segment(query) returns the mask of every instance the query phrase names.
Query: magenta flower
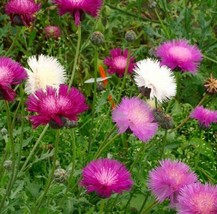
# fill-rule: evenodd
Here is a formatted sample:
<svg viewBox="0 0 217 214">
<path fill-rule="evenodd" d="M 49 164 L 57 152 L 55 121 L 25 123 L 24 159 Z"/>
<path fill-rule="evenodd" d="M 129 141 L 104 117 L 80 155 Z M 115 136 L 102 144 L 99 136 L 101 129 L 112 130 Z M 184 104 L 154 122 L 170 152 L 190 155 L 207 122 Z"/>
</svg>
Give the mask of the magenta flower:
<svg viewBox="0 0 217 214">
<path fill-rule="evenodd" d="M 48 25 L 50 26 L 46 26 L 44 29 L 44 33 L 45 32 L 47 38 L 49 38 L 58 39 L 61 35 L 61 31 L 59 27 L 58 26 L 54 26 Z"/>
<path fill-rule="evenodd" d="M 190 117 L 195 119 L 199 121 L 199 123 L 203 128 L 203 126 L 208 127 L 212 124 L 210 123 L 217 123 L 217 111 L 213 111 L 203 107 L 204 106 L 198 106 L 191 112 Z"/>
<path fill-rule="evenodd" d="M 170 199 L 171 205 L 173 206 L 177 200 L 177 196 L 181 188 L 185 186 L 186 185 L 191 184 L 197 181 L 197 177 L 190 169 L 186 164 L 179 161 L 165 160 L 164 160 L 160 162 L 160 166 L 153 170 L 149 173 L 149 186 L 151 190 L 159 202 L 163 202 L 166 199 Z"/>
<path fill-rule="evenodd" d="M 96 192 L 99 196 L 107 198 L 111 196 L 111 194 L 116 193 L 120 194 L 124 191 L 128 191 L 132 188 L 133 182 L 130 174 L 124 165 L 118 161 L 106 158 L 107 159 L 100 159 L 91 161 L 83 170 L 82 175 L 82 179 L 80 184 L 86 188 L 87 192 Z"/>
<path fill-rule="evenodd" d="M 33 21 L 34 21 L 36 12 L 38 12 L 40 9 L 40 4 L 36 4 L 34 0 L 9 0 L 5 7 L 5 12 L 10 16 L 12 24 L 19 25 L 21 25 L 30 26 Z"/>
<path fill-rule="evenodd" d="M 133 134 L 137 137 L 142 141 L 145 142 L 151 139 L 155 134 L 157 130 L 158 126 L 156 122 L 154 122 L 154 116 L 152 111 L 150 107 L 142 100 L 136 97 L 130 98 L 125 97 L 119 105 L 119 106 L 114 109 L 112 113 L 112 118 L 113 120 L 116 124 L 119 130 L 119 133 L 123 133 L 129 129 L 133 132 Z"/>
<path fill-rule="evenodd" d="M 13 101 L 16 95 L 16 94 L 12 88 L 12 86 L 20 84 L 26 77 L 27 79 L 27 74 L 24 68 L 17 62 L 16 62 L 10 58 L 6 57 L 0 57 L 0 93 L 2 98 L 9 101 Z"/>
<path fill-rule="evenodd" d="M 127 64 L 128 49 L 122 50 L 119 48 L 115 48 L 117 49 L 112 49 L 110 52 L 111 57 L 106 57 L 104 60 L 104 64 L 108 66 L 108 73 L 112 74 L 116 73 L 119 77 L 123 77 L 124 75 Z M 134 58 L 132 57 L 130 57 L 130 60 L 127 73 L 132 73 L 133 71 L 134 65 L 135 67 Z"/>
<path fill-rule="evenodd" d="M 178 202 L 177 206 L 178 212 L 180 214 L 216 214 L 217 212 L 217 188 L 216 186 L 212 186 L 208 184 L 195 183 L 195 184 L 188 185 L 182 188 L 178 197 Z"/>
<path fill-rule="evenodd" d="M 187 40 L 182 39 L 180 40 L 174 40 L 166 42 L 165 42 L 157 48 L 156 54 L 161 60 L 161 64 L 167 66 L 173 70 L 174 69 L 178 67 L 179 68 L 184 72 L 189 72 L 193 74 L 197 73 L 197 68 L 199 64 L 202 59 L 202 55 L 200 51 L 197 46 L 193 46 L 189 44 Z"/>
<path fill-rule="evenodd" d="M 75 23 L 76 26 L 80 25 L 81 18 L 85 12 L 93 17 L 97 17 L 102 6 L 102 0 L 53 0 L 53 2 L 57 5 L 59 12 L 60 15 L 64 15 L 65 13 L 69 13 L 74 17 Z"/>
<path fill-rule="evenodd" d="M 48 86 L 44 92 L 42 89 L 37 90 L 35 93 L 30 95 L 27 100 L 27 110 L 32 112 L 36 112 L 38 114 L 30 117 L 30 121 L 32 122 L 34 129 L 40 125 L 45 125 L 49 123 L 52 128 L 60 128 L 64 126 L 67 121 L 67 119 L 71 121 L 78 121 L 78 115 L 88 109 L 88 107 L 85 102 L 85 97 L 78 89 L 74 88 L 69 89 L 67 85 L 60 85 L 59 90 L 52 87 Z"/>
</svg>

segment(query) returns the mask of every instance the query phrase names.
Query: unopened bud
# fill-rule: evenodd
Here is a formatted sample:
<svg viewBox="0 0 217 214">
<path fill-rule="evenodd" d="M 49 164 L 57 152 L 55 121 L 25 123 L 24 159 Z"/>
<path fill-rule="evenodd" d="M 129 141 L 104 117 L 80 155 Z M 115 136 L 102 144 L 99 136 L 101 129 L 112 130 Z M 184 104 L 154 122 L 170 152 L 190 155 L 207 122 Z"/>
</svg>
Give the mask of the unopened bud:
<svg viewBox="0 0 217 214">
<path fill-rule="evenodd" d="M 174 127 L 174 122 L 171 116 L 164 113 L 161 109 L 158 108 L 154 110 L 154 116 L 156 121 L 157 121 L 161 128 L 166 129 L 166 130 L 170 129 Z"/>
<path fill-rule="evenodd" d="M 5 160 L 3 164 L 3 167 L 7 170 L 11 170 L 12 168 L 12 161 L 10 160 Z"/>
<path fill-rule="evenodd" d="M 90 39 L 93 44 L 96 45 L 102 45 L 104 42 L 105 41 L 104 36 L 101 32 L 97 31 L 92 34 Z"/>
<path fill-rule="evenodd" d="M 2 128 L 1 130 L 1 134 L 4 136 L 8 134 L 8 132 L 6 128 Z"/>
<path fill-rule="evenodd" d="M 44 28 L 44 32 L 45 32 L 47 38 L 49 38 L 58 39 L 61 35 L 61 31 L 59 27 L 57 26 L 47 26 Z"/>
<path fill-rule="evenodd" d="M 62 183 L 66 181 L 67 179 L 67 174 L 65 170 L 61 168 L 59 168 L 55 170 L 54 173 L 54 180 L 57 182 Z"/>
<path fill-rule="evenodd" d="M 136 33 L 132 30 L 128 30 L 130 31 L 127 31 L 125 35 L 125 39 L 129 42 L 134 42 L 136 39 Z"/>
</svg>

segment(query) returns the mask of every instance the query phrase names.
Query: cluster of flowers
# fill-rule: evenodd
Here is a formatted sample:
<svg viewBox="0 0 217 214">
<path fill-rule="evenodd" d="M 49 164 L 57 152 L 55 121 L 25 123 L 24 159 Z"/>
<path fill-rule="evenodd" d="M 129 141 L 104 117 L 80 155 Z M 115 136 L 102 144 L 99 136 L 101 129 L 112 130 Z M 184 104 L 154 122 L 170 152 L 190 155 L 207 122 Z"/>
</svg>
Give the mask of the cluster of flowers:
<svg viewBox="0 0 217 214">
<path fill-rule="evenodd" d="M 188 214 L 205 213 L 209 214 L 213 213 L 217 213 L 217 187 L 210 184 L 204 184 L 200 183 L 195 173 L 191 171 L 189 167 L 185 163 L 178 161 L 166 160 L 160 161 L 160 166 L 153 170 L 149 174 L 149 186 L 151 190 L 156 197 L 157 201 L 161 203 L 169 198 L 171 207 L 177 209 L 179 214 Z"/>
</svg>

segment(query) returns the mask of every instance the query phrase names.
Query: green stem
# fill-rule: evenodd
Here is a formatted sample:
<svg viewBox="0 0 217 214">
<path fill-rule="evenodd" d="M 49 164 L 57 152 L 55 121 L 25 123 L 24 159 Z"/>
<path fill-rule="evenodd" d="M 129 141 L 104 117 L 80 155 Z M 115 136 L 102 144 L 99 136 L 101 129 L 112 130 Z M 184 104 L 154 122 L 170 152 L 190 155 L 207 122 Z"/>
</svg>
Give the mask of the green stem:
<svg viewBox="0 0 217 214">
<path fill-rule="evenodd" d="M 146 148 L 146 144 L 145 143 L 141 143 L 141 146 L 139 152 L 137 152 L 137 155 L 130 167 L 130 169 L 133 169 L 136 163 L 138 163 L 138 161 L 140 158 L 141 154 L 144 154 L 144 152 Z"/>
<path fill-rule="evenodd" d="M 162 20 L 160 16 L 159 15 L 158 11 L 155 9 L 154 10 L 156 15 L 161 25 L 161 26 L 165 33 L 168 39 L 170 39 L 170 35 Z"/>
<path fill-rule="evenodd" d="M 164 154 L 166 143 L 167 136 L 168 130 L 165 130 L 164 137 L 163 138 L 162 149 L 160 159 L 163 159 L 165 154 Z"/>
<path fill-rule="evenodd" d="M 100 204 L 99 214 L 103 214 L 104 209 L 105 205 L 105 203 L 106 199 L 101 199 Z"/>
<path fill-rule="evenodd" d="M 49 126 L 48 123 L 44 128 L 36 142 L 31 151 L 29 154 L 29 155 L 23 165 L 21 169 L 20 170 L 20 174 L 22 174 L 22 173 L 25 169 L 28 163 L 35 151 L 40 142 L 47 130 Z"/>
<path fill-rule="evenodd" d="M 155 201 L 152 203 L 140 213 L 144 214 L 148 214 L 152 208 L 158 204 L 158 203 L 159 202 Z"/>
<path fill-rule="evenodd" d="M 141 214 L 142 210 L 143 210 L 146 203 L 150 194 L 151 193 L 147 193 L 142 205 L 138 213 L 139 214 Z"/>
<path fill-rule="evenodd" d="M 11 148 L 12 162 L 12 171 L 11 176 L 8 183 L 7 187 L 6 192 L 1 202 L 0 207 L 0 213 L 2 209 L 3 209 L 4 205 L 6 199 L 10 194 L 13 184 L 15 172 L 15 166 L 16 162 L 15 155 L 15 148 L 13 136 L 13 130 L 11 120 L 10 110 L 9 106 L 8 101 L 5 101 L 5 106 L 7 118 L 7 122 L 9 137 L 10 144 Z"/>
<path fill-rule="evenodd" d="M 54 173 L 56 166 L 56 162 L 58 154 L 58 150 L 60 135 L 60 130 L 57 130 L 56 133 L 55 149 L 54 154 L 53 162 L 53 166 L 49 177 L 44 191 L 37 201 L 36 204 L 36 206 L 34 210 L 33 209 L 33 214 L 37 214 L 41 206 L 48 191 L 51 185 L 53 178 Z"/>
<path fill-rule="evenodd" d="M 130 62 L 130 58 L 131 54 L 129 50 L 128 51 L 127 60 L 125 69 L 124 76 L 122 82 L 121 89 L 120 87 L 119 95 L 117 101 L 119 104 L 122 94 L 123 91 L 125 86 L 126 80 L 127 75 Z"/>
<path fill-rule="evenodd" d="M 76 157 L 76 147 L 75 136 L 75 132 L 73 128 L 72 133 L 72 165 L 70 175 L 68 179 L 68 182 L 67 187 L 63 196 L 60 202 L 61 205 L 63 203 L 68 192 L 70 188 L 70 182 L 74 174 L 75 167 Z"/>
<path fill-rule="evenodd" d="M 128 213 L 127 212 L 127 209 L 133 197 L 134 193 L 134 192 L 135 191 L 131 192 L 130 196 L 125 206 L 124 210 L 124 214 Z"/>
<path fill-rule="evenodd" d="M 113 143 L 113 141 L 121 134 L 117 133 L 119 134 L 116 134 L 113 138 L 108 141 L 106 141 L 108 142 L 103 145 L 104 144 L 100 144 L 102 145 L 98 150 L 95 155 L 93 159 L 95 159 L 99 158 L 99 157 L 105 149 Z"/>
<path fill-rule="evenodd" d="M 205 55 L 203 55 L 203 58 L 208 59 L 208 60 L 213 62 L 216 63 L 217 63 L 217 60 L 211 58 Z"/>
<path fill-rule="evenodd" d="M 201 130 L 200 139 L 200 144 L 198 145 L 198 149 L 196 158 L 195 163 L 195 168 L 194 166 L 195 172 L 197 170 L 199 161 L 200 161 L 201 147 L 202 149 L 203 139 L 203 130 Z"/>
<path fill-rule="evenodd" d="M 180 128 L 190 119 L 190 115 L 188 116 L 175 128 L 170 131 L 171 132 L 173 132 L 179 129 Z M 205 94 L 197 105 L 198 106 L 200 106 L 205 100 L 209 95 L 207 94 Z"/>
<path fill-rule="evenodd" d="M 78 28 L 78 37 L 76 51 L 74 61 L 73 68 L 70 81 L 69 83 L 69 87 L 71 87 L 73 83 L 75 73 L 77 65 L 78 58 L 80 49 L 81 41 L 81 25 L 79 25 Z"/>
</svg>

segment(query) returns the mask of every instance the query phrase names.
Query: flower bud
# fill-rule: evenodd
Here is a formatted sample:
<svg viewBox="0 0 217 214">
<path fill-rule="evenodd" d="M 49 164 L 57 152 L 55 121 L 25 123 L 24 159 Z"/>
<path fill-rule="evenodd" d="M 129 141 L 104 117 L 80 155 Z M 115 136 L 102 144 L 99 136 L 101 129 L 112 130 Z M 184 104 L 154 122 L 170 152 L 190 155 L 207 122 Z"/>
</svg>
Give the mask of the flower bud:
<svg viewBox="0 0 217 214">
<path fill-rule="evenodd" d="M 164 113 L 161 109 L 157 108 L 158 109 L 154 109 L 154 116 L 156 121 L 157 121 L 161 128 L 166 129 L 166 130 L 170 129 L 174 127 L 174 122 L 171 116 Z"/>
<path fill-rule="evenodd" d="M 58 39 L 61 35 L 61 31 L 59 27 L 57 26 L 47 26 L 44 28 L 44 32 L 45 32 L 47 38 L 49 38 Z"/>
<path fill-rule="evenodd" d="M 5 160 L 3 164 L 3 166 L 7 171 L 8 169 L 8 171 L 12 169 L 12 161 L 10 160 Z"/>
<path fill-rule="evenodd" d="M 2 128 L 1 131 L 0 131 L 3 136 L 5 136 L 9 133 L 8 132 L 6 128 Z"/>
<path fill-rule="evenodd" d="M 129 42 L 134 42 L 136 39 L 136 33 L 132 30 L 128 30 L 130 31 L 127 31 L 125 35 L 125 39 Z"/>
<path fill-rule="evenodd" d="M 90 39 L 93 44 L 96 45 L 102 45 L 103 44 L 105 40 L 104 41 L 104 36 L 101 32 L 97 31 L 96 32 L 92 32 L 94 33 L 92 34 Z"/>
<path fill-rule="evenodd" d="M 217 79 L 213 78 L 212 73 L 209 79 L 208 78 L 204 85 L 205 88 L 207 93 L 213 95 L 213 94 L 217 94 Z"/>
<path fill-rule="evenodd" d="M 65 170 L 61 168 L 59 168 L 55 170 L 54 173 L 54 180 L 57 182 L 62 183 L 66 181 L 67 179 L 67 174 Z"/>
</svg>

